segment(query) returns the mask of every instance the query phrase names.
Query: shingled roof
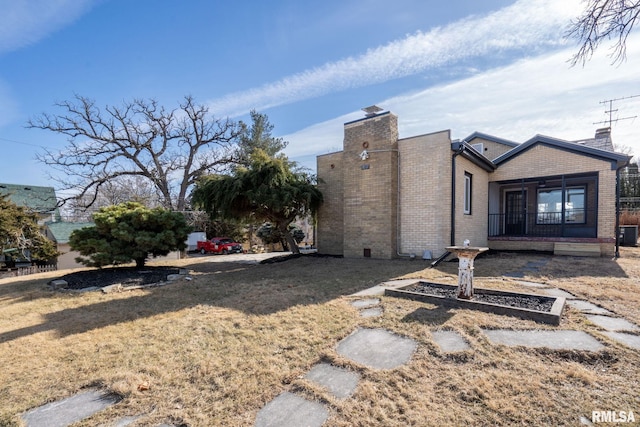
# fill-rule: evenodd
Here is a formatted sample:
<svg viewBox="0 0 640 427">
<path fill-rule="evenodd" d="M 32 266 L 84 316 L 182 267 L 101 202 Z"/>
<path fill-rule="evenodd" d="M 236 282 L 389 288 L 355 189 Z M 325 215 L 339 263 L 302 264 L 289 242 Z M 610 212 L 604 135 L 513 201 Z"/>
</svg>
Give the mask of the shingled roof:
<svg viewBox="0 0 640 427">
<path fill-rule="evenodd" d="M 91 222 L 76 223 L 66 222 L 53 222 L 46 225 L 48 229 L 51 236 L 58 244 L 63 244 L 69 242 L 69 238 L 72 232 L 79 229 L 86 227 L 91 227 L 96 225 Z"/>
<path fill-rule="evenodd" d="M 57 200 L 54 188 L 52 187 L 35 186 L 19 184 L 14 184 L 0 183 L 0 195 L 7 196 L 9 200 L 19 206 L 23 206 L 29 210 L 38 213 L 47 213 L 55 211 L 57 206 Z"/>
</svg>

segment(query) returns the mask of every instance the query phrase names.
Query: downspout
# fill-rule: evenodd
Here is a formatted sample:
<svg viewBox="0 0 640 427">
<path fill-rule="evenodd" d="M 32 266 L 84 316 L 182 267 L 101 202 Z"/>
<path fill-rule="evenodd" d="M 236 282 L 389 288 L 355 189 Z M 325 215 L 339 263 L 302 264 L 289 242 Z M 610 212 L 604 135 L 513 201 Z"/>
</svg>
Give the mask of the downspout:
<svg viewBox="0 0 640 427">
<path fill-rule="evenodd" d="M 626 167 L 627 165 L 616 168 L 616 200 L 615 205 L 616 209 L 615 222 L 615 249 L 614 258 L 616 259 L 620 257 L 619 247 L 620 245 L 619 239 L 620 235 L 620 172 L 622 168 Z"/>
<path fill-rule="evenodd" d="M 401 245 L 401 162 L 399 149 L 394 149 L 397 153 L 397 187 L 398 185 L 397 193 L 396 230 L 396 255 L 400 257 L 408 257 L 412 259 L 416 258 L 416 254 L 412 253 L 400 253 Z"/>
<path fill-rule="evenodd" d="M 450 220 L 451 222 L 450 231 L 451 229 L 450 244 L 451 246 L 455 246 L 455 225 L 456 205 L 455 201 L 456 197 L 456 157 L 461 154 L 464 150 L 464 141 L 458 142 L 459 146 L 454 150 L 456 150 L 452 156 L 451 165 L 451 216 Z"/>
<path fill-rule="evenodd" d="M 450 246 L 455 246 L 455 214 L 456 210 L 455 195 L 456 161 L 454 159 L 464 151 L 464 141 L 460 141 L 452 143 L 452 149 L 455 144 L 460 144 L 454 148 L 455 152 L 452 156 L 451 163 L 451 215 L 450 219 L 451 223 L 451 227 Z M 449 251 L 445 251 L 442 255 L 430 264 L 430 268 L 434 268 L 451 254 Z"/>
</svg>

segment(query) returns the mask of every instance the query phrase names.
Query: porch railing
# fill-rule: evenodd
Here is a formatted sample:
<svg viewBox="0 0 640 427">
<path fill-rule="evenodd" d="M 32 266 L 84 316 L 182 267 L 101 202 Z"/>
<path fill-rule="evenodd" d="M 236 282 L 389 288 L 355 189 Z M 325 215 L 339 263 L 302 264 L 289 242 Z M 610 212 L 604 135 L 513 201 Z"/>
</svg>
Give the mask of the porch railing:
<svg viewBox="0 0 640 427">
<path fill-rule="evenodd" d="M 489 214 L 489 237 L 498 237 L 502 236 L 509 237 L 566 237 L 593 238 L 597 237 L 596 214 L 595 210 L 575 210 L 564 211 L 564 222 L 562 212 L 494 214 Z"/>
</svg>

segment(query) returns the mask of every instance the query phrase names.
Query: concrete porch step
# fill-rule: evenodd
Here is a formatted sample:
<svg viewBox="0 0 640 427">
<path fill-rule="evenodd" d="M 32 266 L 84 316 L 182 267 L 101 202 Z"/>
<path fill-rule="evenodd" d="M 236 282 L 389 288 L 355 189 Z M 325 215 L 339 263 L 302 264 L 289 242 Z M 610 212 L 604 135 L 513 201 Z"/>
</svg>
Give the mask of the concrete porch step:
<svg viewBox="0 0 640 427">
<path fill-rule="evenodd" d="M 566 242 L 554 242 L 554 255 L 577 256 L 586 256 L 599 257 L 601 256 L 600 247 L 599 243 L 588 243 Z"/>
</svg>

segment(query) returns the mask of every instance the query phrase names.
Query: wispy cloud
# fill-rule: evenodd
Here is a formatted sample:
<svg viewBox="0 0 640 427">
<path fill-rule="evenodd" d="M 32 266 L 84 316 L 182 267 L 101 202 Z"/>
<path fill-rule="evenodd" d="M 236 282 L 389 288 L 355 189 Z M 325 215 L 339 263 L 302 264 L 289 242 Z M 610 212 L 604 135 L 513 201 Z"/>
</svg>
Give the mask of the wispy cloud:
<svg viewBox="0 0 640 427">
<path fill-rule="evenodd" d="M 253 108 L 261 110 L 319 96 L 346 89 L 374 84 L 412 75 L 467 59 L 502 52 L 525 49 L 530 52 L 561 45 L 565 29 L 570 19 L 579 13 L 579 0 L 559 1 L 553 0 L 520 0 L 510 6 L 485 16 L 471 17 L 449 25 L 410 35 L 404 38 L 370 50 L 360 56 L 347 58 L 287 77 L 279 81 L 210 101 L 210 106 L 215 113 L 234 116 L 243 114 Z"/>
<path fill-rule="evenodd" d="M 609 118 L 604 113 L 610 105 L 599 103 L 605 100 L 640 94 L 640 76 L 637 72 L 640 67 L 640 33 L 635 33 L 627 40 L 627 61 L 616 68 L 612 66 L 606 50 L 598 51 L 585 67 L 569 67 L 567 60 L 576 48 L 569 48 L 521 60 L 509 65 L 491 70 L 451 83 L 419 89 L 414 92 L 379 101 L 379 105 L 398 115 L 401 138 L 447 129 L 451 129 L 453 138 L 464 138 L 476 130 L 522 143 L 537 133 L 568 140 L 592 137 L 596 128 L 606 126 L 606 123 L 598 123 Z M 342 149 L 343 123 L 363 116 L 363 112 L 351 112 L 342 116 L 301 130 L 283 137 L 290 142 L 286 152 L 294 159 L 322 154 Z M 635 153 L 640 153 L 639 119 L 614 122 L 612 135 L 615 143 L 632 148 Z M 617 110 L 612 118 L 640 115 L 640 97 L 619 101 L 615 106 Z M 312 168 L 313 160 L 306 165 Z"/>
<path fill-rule="evenodd" d="M 2 2 L 0 17 L 0 55 L 35 43 L 77 19 L 89 10 L 99 0 L 14 0 L 16 1 L 7 0 Z"/>
</svg>

